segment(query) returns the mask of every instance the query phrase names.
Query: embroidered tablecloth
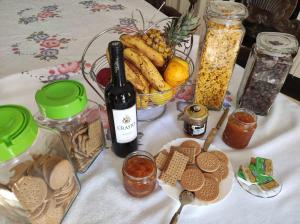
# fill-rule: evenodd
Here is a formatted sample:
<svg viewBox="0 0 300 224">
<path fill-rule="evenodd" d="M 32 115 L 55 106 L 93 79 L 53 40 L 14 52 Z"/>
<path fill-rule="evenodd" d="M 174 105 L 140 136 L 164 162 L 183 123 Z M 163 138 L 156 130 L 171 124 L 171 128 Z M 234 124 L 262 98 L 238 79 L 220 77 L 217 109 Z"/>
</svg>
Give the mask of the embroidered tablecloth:
<svg viewBox="0 0 300 224">
<path fill-rule="evenodd" d="M 33 0 L 27 1 L 1 0 L 0 15 L 0 76 L 27 71 L 80 60 L 82 54 L 85 47 L 92 38 L 101 31 L 110 28 L 114 29 L 94 44 L 88 54 L 91 61 L 105 52 L 106 43 L 113 38 L 118 39 L 119 33 L 131 33 L 135 25 L 141 29 L 143 25 L 138 13 L 135 9 L 141 10 L 145 18 L 146 25 L 151 20 L 155 21 L 167 17 L 160 13 L 155 13 L 156 9 L 144 1 L 138 0 L 72 0 L 61 1 L 55 0 L 45 0 L 41 1 Z M 68 71 L 73 71 L 77 68 L 74 63 L 67 68 L 58 70 L 59 74 Z M 58 74 L 53 71 L 48 71 L 52 74 Z"/>
</svg>

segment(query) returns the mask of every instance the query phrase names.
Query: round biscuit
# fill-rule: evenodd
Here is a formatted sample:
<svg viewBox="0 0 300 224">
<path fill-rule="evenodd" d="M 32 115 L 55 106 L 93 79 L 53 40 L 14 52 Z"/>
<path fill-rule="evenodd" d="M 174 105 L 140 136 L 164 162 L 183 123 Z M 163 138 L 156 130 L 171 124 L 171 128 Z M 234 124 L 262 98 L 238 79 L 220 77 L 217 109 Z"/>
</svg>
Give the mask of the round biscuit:
<svg viewBox="0 0 300 224">
<path fill-rule="evenodd" d="M 47 157 L 43 163 L 42 164 L 42 169 L 44 178 L 47 182 L 49 185 L 49 177 L 52 171 L 56 164 L 60 162 L 62 159 L 63 158 L 56 156 L 52 155 L 48 157 Z"/>
<path fill-rule="evenodd" d="M 204 185 L 204 181 L 205 179 L 203 173 L 197 168 L 187 168 L 183 173 L 180 182 L 183 188 L 189 191 L 196 191 L 200 189 Z"/>
<path fill-rule="evenodd" d="M 216 174 L 216 172 L 212 172 L 214 173 L 204 173 L 204 177 L 207 178 L 212 178 L 216 180 L 217 182 L 221 182 L 222 179 L 220 175 Z"/>
<path fill-rule="evenodd" d="M 67 183 L 69 179 L 73 174 L 73 169 L 69 161 L 67 160 L 62 160 L 54 166 L 50 174 L 48 181 L 50 187 L 54 190 L 60 189 L 61 188 Z"/>
<path fill-rule="evenodd" d="M 212 201 L 216 199 L 218 197 L 219 193 L 219 184 L 215 179 L 211 178 L 205 178 L 204 184 L 202 188 L 194 193 L 197 199 L 204 201 Z"/>
<path fill-rule="evenodd" d="M 46 213 L 46 216 L 51 220 L 53 220 L 53 223 L 60 223 L 61 219 L 62 220 L 64 213 L 64 208 L 60 206 L 56 206 L 56 203 L 54 199 L 52 199 L 51 201 L 50 199 L 50 204 L 49 208 Z"/>
<path fill-rule="evenodd" d="M 213 174 L 217 176 L 221 177 L 222 180 L 226 178 L 228 176 L 229 170 L 227 164 L 227 163 L 222 162 L 221 161 L 220 166 L 217 170 L 212 173 Z"/>
<path fill-rule="evenodd" d="M 200 154 L 201 152 L 201 148 L 200 144 L 193 140 L 187 140 L 183 142 L 182 142 L 180 146 L 182 147 L 191 148 L 196 148 L 195 154 L 196 156 Z"/>
<path fill-rule="evenodd" d="M 59 198 L 55 200 L 56 202 L 56 207 L 62 206 L 63 207 L 67 206 L 68 205 L 74 200 L 77 194 L 78 190 L 76 185 L 74 185 L 73 189 L 67 194 L 69 195 L 65 195 L 64 198 Z"/>
<path fill-rule="evenodd" d="M 209 151 L 216 156 L 220 161 L 226 163 L 227 165 L 228 161 L 228 158 L 225 153 L 221 152 L 222 151 L 218 151 L 214 150 L 216 151 Z"/>
<path fill-rule="evenodd" d="M 29 214 L 29 218 L 32 220 L 39 218 L 44 212 L 47 208 L 49 205 L 49 201 L 46 201 L 44 202 L 37 208 L 33 211 L 30 211 Z"/>
<path fill-rule="evenodd" d="M 205 152 L 201 153 L 197 156 L 196 161 L 197 164 L 200 169 L 206 172 L 213 172 L 217 170 L 220 166 L 220 162 L 218 158 L 216 156 L 209 152 Z"/>
<path fill-rule="evenodd" d="M 31 160 L 27 160 L 27 161 L 22 162 L 18 164 L 9 170 L 15 173 L 10 177 L 9 183 L 10 181 L 10 184 L 13 184 L 14 183 L 24 175 L 24 173 L 26 173 L 28 169 L 30 169 L 32 165 L 32 161 Z"/>
</svg>

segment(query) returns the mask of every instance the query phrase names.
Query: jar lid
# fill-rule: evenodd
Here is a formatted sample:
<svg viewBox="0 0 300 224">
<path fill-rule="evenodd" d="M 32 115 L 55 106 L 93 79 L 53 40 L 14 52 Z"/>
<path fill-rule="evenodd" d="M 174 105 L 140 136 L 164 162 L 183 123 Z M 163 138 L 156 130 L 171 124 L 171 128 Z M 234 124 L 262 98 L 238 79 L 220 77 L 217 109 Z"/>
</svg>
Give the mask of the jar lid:
<svg viewBox="0 0 300 224">
<path fill-rule="evenodd" d="M 209 17 L 212 17 L 224 19 L 243 19 L 247 17 L 248 15 L 248 11 L 245 5 L 241 4 L 242 3 L 223 1 L 210 1 L 208 4 L 208 5 L 206 13 Z"/>
<path fill-rule="evenodd" d="M 37 135 L 38 131 L 38 126 L 34 120 L 32 115 L 29 110 L 24 107 L 16 105 L 4 105 L 0 107 L 0 163 L 7 161 L 17 156 L 27 150 L 27 148 L 31 146 L 35 139 Z"/>
<path fill-rule="evenodd" d="M 84 86 L 80 83 L 76 81 L 72 80 L 63 80 L 61 81 L 53 82 L 46 85 L 36 92 L 35 99 L 40 111 L 45 117 L 53 119 L 63 119 L 74 116 L 84 110 L 86 106 L 87 102 L 87 98 L 86 93 Z"/>
<path fill-rule="evenodd" d="M 290 34 L 285 33 L 273 32 L 262 32 L 257 35 L 256 42 L 256 46 L 258 50 L 267 51 L 276 53 L 287 54 L 292 54 L 298 51 L 298 42 L 295 36 Z"/>
<path fill-rule="evenodd" d="M 184 113 L 186 118 L 193 120 L 197 120 L 197 121 L 205 119 L 208 115 L 208 111 L 206 107 L 203 105 L 197 104 L 193 104 L 186 107 Z"/>
</svg>

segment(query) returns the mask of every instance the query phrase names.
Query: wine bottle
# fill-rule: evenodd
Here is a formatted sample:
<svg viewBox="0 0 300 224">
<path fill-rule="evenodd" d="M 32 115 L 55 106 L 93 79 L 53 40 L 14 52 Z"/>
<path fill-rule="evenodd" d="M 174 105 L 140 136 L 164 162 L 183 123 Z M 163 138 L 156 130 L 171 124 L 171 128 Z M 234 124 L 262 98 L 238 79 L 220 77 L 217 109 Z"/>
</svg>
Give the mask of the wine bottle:
<svg viewBox="0 0 300 224">
<path fill-rule="evenodd" d="M 105 90 L 105 97 L 110 128 L 112 140 L 112 148 L 115 154 L 120 157 L 124 157 L 137 149 L 137 122 L 136 99 L 136 94 L 134 88 L 131 83 L 126 80 L 125 75 L 123 52 L 123 44 L 119 41 L 111 41 L 108 46 L 110 66 L 111 70 L 111 82 L 107 86 Z"/>
</svg>

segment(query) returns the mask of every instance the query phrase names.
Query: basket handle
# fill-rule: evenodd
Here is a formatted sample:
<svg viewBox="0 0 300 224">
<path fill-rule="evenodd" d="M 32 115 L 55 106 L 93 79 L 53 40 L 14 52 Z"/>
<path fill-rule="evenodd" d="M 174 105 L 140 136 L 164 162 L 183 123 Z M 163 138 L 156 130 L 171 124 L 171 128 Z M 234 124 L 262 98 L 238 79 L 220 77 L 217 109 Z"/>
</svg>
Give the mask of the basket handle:
<svg viewBox="0 0 300 224">
<path fill-rule="evenodd" d="M 103 96 L 104 92 L 102 90 L 101 93 L 97 90 L 89 79 L 90 77 L 90 70 L 89 72 L 85 71 L 85 66 L 86 60 L 85 62 L 85 57 L 90 47 L 94 42 L 96 39 L 108 32 L 115 30 L 115 28 L 113 27 L 102 31 L 96 35 L 94 37 L 88 44 L 85 48 L 82 55 L 80 62 L 81 71 L 83 76 L 85 80 L 89 85 L 97 94 L 103 101 L 104 103 L 105 101 L 105 100 Z"/>
</svg>

